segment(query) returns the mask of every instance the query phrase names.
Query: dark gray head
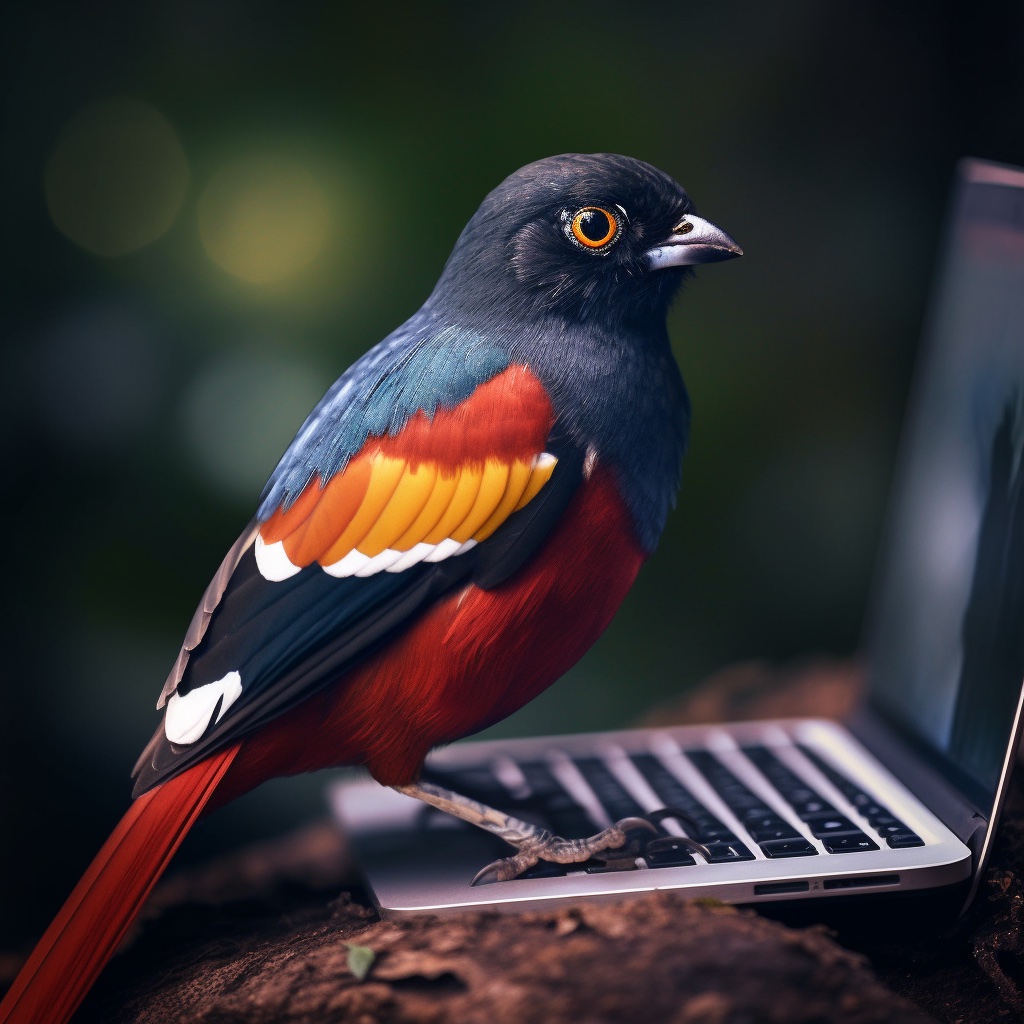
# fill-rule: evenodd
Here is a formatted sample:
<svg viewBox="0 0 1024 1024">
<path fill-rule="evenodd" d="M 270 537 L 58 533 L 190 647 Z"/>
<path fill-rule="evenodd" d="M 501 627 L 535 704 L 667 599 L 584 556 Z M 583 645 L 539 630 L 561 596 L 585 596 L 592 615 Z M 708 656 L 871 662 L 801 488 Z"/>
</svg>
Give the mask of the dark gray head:
<svg viewBox="0 0 1024 1024">
<path fill-rule="evenodd" d="M 726 233 L 695 214 L 694 205 L 682 187 L 670 177 L 644 161 L 612 154 L 567 154 L 538 161 L 517 170 L 488 195 L 462 233 L 431 299 L 431 304 L 472 317 L 528 318 L 534 316 L 629 322 L 663 320 L 669 303 L 691 265 L 726 260 L 743 252 Z"/>
</svg>

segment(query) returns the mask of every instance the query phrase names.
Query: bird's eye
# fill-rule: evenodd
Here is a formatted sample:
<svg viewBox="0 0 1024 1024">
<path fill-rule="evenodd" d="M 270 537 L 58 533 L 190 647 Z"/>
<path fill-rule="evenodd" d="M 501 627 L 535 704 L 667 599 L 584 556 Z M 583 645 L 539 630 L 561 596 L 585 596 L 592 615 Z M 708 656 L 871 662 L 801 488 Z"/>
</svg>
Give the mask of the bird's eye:
<svg viewBox="0 0 1024 1024">
<path fill-rule="evenodd" d="M 620 221 L 618 216 L 604 207 L 588 206 L 577 211 L 572 217 L 569 226 L 569 232 L 573 240 L 581 246 L 589 250 L 599 250 L 607 248 L 618 238 L 620 231 Z"/>
</svg>

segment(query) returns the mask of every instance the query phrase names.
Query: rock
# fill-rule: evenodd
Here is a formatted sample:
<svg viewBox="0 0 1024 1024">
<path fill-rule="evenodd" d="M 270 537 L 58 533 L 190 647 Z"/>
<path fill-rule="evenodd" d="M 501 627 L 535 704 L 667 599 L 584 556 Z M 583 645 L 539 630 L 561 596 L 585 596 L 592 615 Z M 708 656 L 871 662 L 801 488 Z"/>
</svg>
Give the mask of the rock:
<svg viewBox="0 0 1024 1024">
<path fill-rule="evenodd" d="M 614 903 L 587 902 L 549 912 L 512 915 L 476 912 L 384 922 L 346 895 L 333 901 L 300 900 L 292 909 L 252 903 L 211 908 L 193 904 L 167 912 L 147 926 L 139 942 L 114 962 L 76 1020 L 82 1024 L 244 1024 L 326 1024 L 330 1022 L 460 1022 L 464 1024 L 546 1024 L 553 1021 L 609 1022 L 648 1021 L 706 1024 L 749 1022 L 864 1024 L 871 1022 L 924 1022 L 934 1019 L 885 988 L 862 957 L 842 949 L 821 928 L 795 929 L 725 905 L 688 901 L 674 893 L 653 893 Z M 375 959 L 365 982 L 348 970 L 348 942 L 371 948 Z"/>
</svg>

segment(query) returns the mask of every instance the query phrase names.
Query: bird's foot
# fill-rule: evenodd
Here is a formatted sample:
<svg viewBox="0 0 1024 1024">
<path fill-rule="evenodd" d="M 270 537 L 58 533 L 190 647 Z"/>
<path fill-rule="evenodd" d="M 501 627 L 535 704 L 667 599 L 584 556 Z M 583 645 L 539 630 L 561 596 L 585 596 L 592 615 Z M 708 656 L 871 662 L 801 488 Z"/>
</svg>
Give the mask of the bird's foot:
<svg viewBox="0 0 1024 1024">
<path fill-rule="evenodd" d="M 682 810 L 667 808 L 652 812 L 646 817 L 627 817 L 593 836 L 576 839 L 562 838 L 545 829 L 431 782 L 420 782 L 392 786 L 396 791 L 418 800 L 494 834 L 517 849 L 517 854 L 490 863 L 476 875 L 471 884 L 478 885 L 514 879 L 542 860 L 559 864 L 581 864 L 594 857 L 607 862 L 622 861 L 622 867 L 636 866 L 631 862 L 647 848 L 652 838 L 663 837 L 690 847 L 710 860 L 708 849 L 697 842 L 683 837 L 667 837 L 659 826 L 662 820 L 673 818 L 690 827 L 694 826 Z"/>
<path fill-rule="evenodd" d="M 589 837 L 576 839 L 567 839 L 554 835 L 546 830 L 538 829 L 520 838 L 504 835 L 505 840 L 518 848 L 519 853 L 495 861 L 484 867 L 473 879 L 471 885 L 475 886 L 514 879 L 542 860 L 560 864 L 578 864 L 593 858 L 608 861 L 635 857 L 643 844 L 634 837 L 637 832 L 659 833 L 659 829 L 645 818 L 631 817 L 616 822 L 613 826 Z"/>
</svg>

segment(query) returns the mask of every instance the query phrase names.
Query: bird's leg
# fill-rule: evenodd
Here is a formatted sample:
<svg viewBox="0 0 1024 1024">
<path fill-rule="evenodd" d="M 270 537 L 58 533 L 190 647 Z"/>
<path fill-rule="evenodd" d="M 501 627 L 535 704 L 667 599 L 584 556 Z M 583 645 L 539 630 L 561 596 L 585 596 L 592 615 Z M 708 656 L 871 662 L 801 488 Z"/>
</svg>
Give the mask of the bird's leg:
<svg viewBox="0 0 1024 1024">
<path fill-rule="evenodd" d="M 490 863 L 476 875 L 471 884 L 476 885 L 513 879 L 542 859 L 561 864 L 581 863 L 605 851 L 621 847 L 627 842 L 627 832 L 634 829 L 643 829 L 657 834 L 658 828 L 644 818 L 625 818 L 591 837 L 568 839 L 556 836 L 547 830 L 444 788 L 427 782 L 392 786 L 398 792 L 417 799 L 492 833 L 518 849 L 519 853 Z"/>
</svg>

